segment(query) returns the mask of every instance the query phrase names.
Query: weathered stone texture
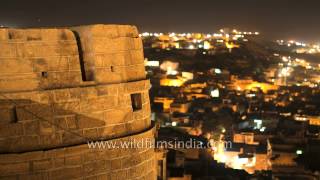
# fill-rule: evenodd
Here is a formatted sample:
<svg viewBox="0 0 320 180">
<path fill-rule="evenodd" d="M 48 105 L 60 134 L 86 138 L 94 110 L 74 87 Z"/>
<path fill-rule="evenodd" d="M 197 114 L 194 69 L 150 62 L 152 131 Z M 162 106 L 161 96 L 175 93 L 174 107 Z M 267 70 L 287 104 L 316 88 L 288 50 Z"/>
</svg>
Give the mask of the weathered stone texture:
<svg viewBox="0 0 320 180">
<path fill-rule="evenodd" d="M 75 179 L 83 177 L 90 179 L 155 179 L 153 149 L 111 149 L 102 151 L 89 149 L 85 143 L 89 140 L 98 140 L 121 141 L 127 138 L 145 136 L 153 138 L 152 131 L 147 131 L 152 126 L 150 120 L 150 108 L 148 92 L 150 86 L 149 81 L 145 79 L 142 43 L 135 26 L 117 25 L 91 25 L 68 28 L 48 29 L 0 29 L 0 154 L 0 178 L 15 179 Z M 132 97 L 139 93 L 138 99 Z"/>
<path fill-rule="evenodd" d="M 65 29 L 29 29 L 25 30 L 21 29 L 1 29 L 0 34 L 0 42 L 1 46 L 0 51 L 0 91 L 2 92 L 28 90 L 45 89 L 60 87 L 68 87 L 80 84 L 80 69 L 77 45 L 72 31 Z M 47 73 L 47 77 L 44 77 L 44 73 Z"/>
<path fill-rule="evenodd" d="M 0 29 L 0 42 L 1 46 L 0 51 L 0 92 L 7 92 L 27 90 L 37 90 L 61 88 L 72 87 L 86 85 L 82 80 L 91 81 L 95 84 L 118 83 L 145 79 L 145 73 L 143 63 L 143 51 L 141 39 L 139 38 L 137 30 L 134 26 L 116 25 L 93 25 L 85 26 L 73 27 L 69 29 Z M 83 73 L 86 79 L 81 78 Z M 83 69 L 81 69 L 81 61 L 83 64 Z"/>
<path fill-rule="evenodd" d="M 16 152 L 30 150 L 37 150 L 47 148 L 60 147 L 86 141 L 88 139 L 109 139 L 128 135 L 142 131 L 151 126 L 149 118 L 150 116 L 150 108 L 148 94 L 149 82 L 145 80 L 142 81 L 132 82 L 124 84 L 102 85 L 90 87 L 84 87 L 41 91 L 37 91 L 18 93 L 8 93 L 2 94 L 6 97 L 0 96 L 0 114 L 3 119 L 0 128 L 0 142 L 5 142 L 0 144 L 0 152 Z M 137 111 L 133 111 L 130 95 L 134 93 L 141 93 L 142 110 Z M 10 122 L 10 117 L 11 113 L 9 113 L 11 107 L 15 107 L 17 122 Z M 77 136 L 68 132 L 69 130 L 83 137 L 75 137 Z M 13 101 L 6 101 L 8 97 Z"/>
<path fill-rule="evenodd" d="M 95 81 L 98 83 L 116 83 L 144 79 L 145 77 L 145 73 L 143 63 L 143 49 L 141 40 L 135 27 L 131 26 L 116 26 L 112 25 L 106 26 L 97 25 L 95 26 L 84 26 L 71 28 L 79 35 L 83 53 L 83 57 L 87 76 L 94 76 Z"/>
<path fill-rule="evenodd" d="M 114 149 L 108 148 L 102 149 L 90 149 L 87 144 L 69 147 L 45 151 L 36 151 L 19 154 L 0 154 L 0 179 L 84 179 L 102 179 L 119 180 L 139 179 L 152 180 L 156 178 L 155 165 L 155 155 L 154 150 L 146 147 L 136 148 L 125 148 Z M 145 132 L 129 137 L 108 141 L 109 144 L 121 145 L 119 142 L 125 142 L 130 143 L 134 139 L 153 139 L 153 128 Z"/>
</svg>

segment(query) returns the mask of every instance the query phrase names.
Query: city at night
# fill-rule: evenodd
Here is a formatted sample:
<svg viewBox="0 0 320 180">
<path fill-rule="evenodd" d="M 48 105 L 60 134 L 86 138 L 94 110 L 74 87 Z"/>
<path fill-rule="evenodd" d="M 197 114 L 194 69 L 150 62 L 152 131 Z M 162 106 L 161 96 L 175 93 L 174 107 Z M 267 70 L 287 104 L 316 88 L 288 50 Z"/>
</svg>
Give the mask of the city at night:
<svg viewBox="0 0 320 180">
<path fill-rule="evenodd" d="M 92 0 L 40 1 L 2 0 L 0 8 L 0 180 L 60 180 L 76 179 L 95 180 L 320 180 L 320 72 L 320 6 L 320 0 L 197 0 L 133 0 Z"/>
</svg>

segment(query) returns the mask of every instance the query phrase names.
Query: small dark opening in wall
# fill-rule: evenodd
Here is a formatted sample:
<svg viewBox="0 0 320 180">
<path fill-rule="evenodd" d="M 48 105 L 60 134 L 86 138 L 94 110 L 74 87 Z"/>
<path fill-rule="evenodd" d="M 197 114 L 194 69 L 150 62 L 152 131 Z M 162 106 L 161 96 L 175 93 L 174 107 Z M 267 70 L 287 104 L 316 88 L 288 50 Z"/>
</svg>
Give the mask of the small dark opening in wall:
<svg viewBox="0 0 320 180">
<path fill-rule="evenodd" d="M 68 37 L 65 31 L 63 31 L 60 35 L 60 39 L 63 40 L 68 40 Z"/>
<path fill-rule="evenodd" d="M 48 76 L 48 72 L 41 72 L 41 76 L 44 78 L 47 78 Z"/>
<path fill-rule="evenodd" d="M 10 122 L 15 123 L 19 122 L 18 121 L 17 113 L 16 108 L 17 107 L 13 107 L 12 110 L 12 121 Z"/>
<path fill-rule="evenodd" d="M 111 71 L 111 72 L 115 72 L 114 67 L 112 66 L 110 67 Z"/>
<path fill-rule="evenodd" d="M 8 34 L 8 39 L 13 39 L 13 35 L 10 31 Z"/>
<path fill-rule="evenodd" d="M 27 37 L 27 41 L 31 41 L 42 40 L 42 38 L 40 37 Z"/>
<path fill-rule="evenodd" d="M 131 102 L 133 111 L 137 111 L 142 109 L 142 102 L 141 93 L 134 93 L 136 94 L 131 94 Z"/>
</svg>

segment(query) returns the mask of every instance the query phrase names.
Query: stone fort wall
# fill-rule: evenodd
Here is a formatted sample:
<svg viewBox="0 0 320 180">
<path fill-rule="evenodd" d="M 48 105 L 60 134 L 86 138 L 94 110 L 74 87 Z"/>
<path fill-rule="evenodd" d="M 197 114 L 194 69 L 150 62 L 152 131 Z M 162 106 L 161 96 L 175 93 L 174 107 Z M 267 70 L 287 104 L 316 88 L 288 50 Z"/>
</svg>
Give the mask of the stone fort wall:
<svg viewBox="0 0 320 180">
<path fill-rule="evenodd" d="M 88 26 L 73 27 L 70 29 L 0 29 L 0 41 L 1 45 L 0 52 L 0 60 L 1 64 L 0 71 L 0 92 L 8 92 L 28 90 L 41 90 L 72 87 L 91 84 L 103 84 L 118 83 L 145 79 L 145 73 L 143 63 L 143 47 L 136 28 L 132 26 L 108 25 L 94 25 Z"/>
<path fill-rule="evenodd" d="M 17 178 L 26 177 L 38 177 L 38 179 L 62 179 L 77 178 L 77 172 L 85 177 L 109 176 L 107 172 L 121 172 L 127 175 L 134 173 L 136 179 L 155 179 L 154 153 L 152 149 L 137 150 L 127 149 L 96 151 L 98 150 L 89 150 L 86 144 L 87 140 L 104 140 L 117 141 L 122 138 L 141 136 L 152 138 L 150 116 L 150 108 L 148 92 L 150 86 L 149 81 L 145 79 L 145 74 L 143 62 L 143 48 L 137 30 L 134 26 L 117 25 L 90 25 L 69 28 L 43 29 L 0 29 L 0 154 L 0 176 Z M 56 152 L 63 152 L 61 156 L 65 165 L 56 166 Z M 100 159 L 92 162 L 84 158 L 89 154 L 96 154 L 95 158 Z M 137 157 L 134 163 L 127 163 L 121 158 Z M 112 168 L 113 159 L 119 159 L 116 170 Z M 148 166 L 151 171 L 140 171 L 142 166 Z M 71 166 L 67 166 L 69 155 L 73 158 Z M 96 168 L 96 163 L 102 163 L 102 169 Z M 88 173 L 85 166 L 89 162 L 88 168 L 94 169 Z M 117 179 L 130 179 L 124 176 L 120 175 Z M 41 173 L 34 167 L 42 168 Z M 106 164 L 111 163 L 111 168 Z"/>
<path fill-rule="evenodd" d="M 19 154 L 0 154 L 1 163 L 0 172 L 0 179 L 24 179 L 28 180 L 43 179 L 78 179 L 125 180 L 137 179 L 150 180 L 155 179 L 156 174 L 154 168 L 155 157 L 153 149 L 145 148 L 115 149 L 89 149 L 87 144 L 44 151 L 36 151 Z M 129 137 L 107 141 L 115 143 L 120 141 L 124 142 L 125 141 L 130 142 L 130 138 L 153 138 L 153 129 L 146 132 Z"/>
</svg>

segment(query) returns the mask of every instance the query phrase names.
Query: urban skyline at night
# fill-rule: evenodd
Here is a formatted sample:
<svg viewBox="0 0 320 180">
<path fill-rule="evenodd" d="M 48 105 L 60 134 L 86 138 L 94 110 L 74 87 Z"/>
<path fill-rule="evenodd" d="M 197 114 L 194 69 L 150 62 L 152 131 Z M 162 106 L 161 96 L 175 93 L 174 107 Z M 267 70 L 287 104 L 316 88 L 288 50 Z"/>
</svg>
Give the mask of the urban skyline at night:
<svg viewBox="0 0 320 180">
<path fill-rule="evenodd" d="M 193 1 L 191 0 L 179 0 L 171 1 L 167 0 L 157 1 L 143 0 L 135 1 L 121 0 L 117 1 L 87 0 L 77 1 L 73 0 L 65 1 L 47 1 L 33 0 L 29 1 L 9 0 L 3 0 L 0 9 L 0 22 L 2 26 L 23 27 L 66 26 L 84 24 L 106 23 L 111 24 L 132 24 L 137 25 L 140 31 L 183 32 L 198 32 L 209 33 L 224 27 L 240 29 L 247 31 L 251 30 L 261 32 L 265 38 L 280 39 L 290 40 L 290 39 L 310 42 L 315 43 L 319 42 L 320 25 L 316 23 L 320 14 L 317 7 L 320 7 L 320 2 L 316 0 L 298 1 L 300 0 L 264 0 L 260 1 L 248 0 L 235 1 L 231 0 L 224 1 L 208 0 Z"/>
</svg>

